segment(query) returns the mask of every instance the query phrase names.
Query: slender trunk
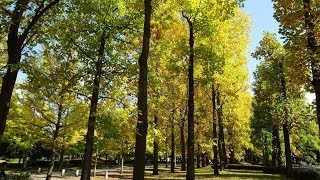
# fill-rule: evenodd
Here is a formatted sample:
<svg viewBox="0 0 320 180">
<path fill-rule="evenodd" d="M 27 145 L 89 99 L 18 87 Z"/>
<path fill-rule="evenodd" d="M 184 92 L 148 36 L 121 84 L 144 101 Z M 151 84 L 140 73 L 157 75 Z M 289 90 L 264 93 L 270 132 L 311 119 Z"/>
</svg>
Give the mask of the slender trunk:
<svg viewBox="0 0 320 180">
<path fill-rule="evenodd" d="M 27 152 L 24 151 L 23 154 L 23 169 L 25 170 L 27 167 L 27 163 L 28 157 Z"/>
<path fill-rule="evenodd" d="M 19 160 L 18 164 L 20 165 L 21 164 L 22 156 L 22 152 L 20 152 L 19 155 Z"/>
<path fill-rule="evenodd" d="M 312 85 L 313 85 L 316 97 L 317 115 L 319 133 L 320 135 L 320 69 L 318 57 L 319 55 L 316 37 L 315 32 L 315 22 L 316 22 L 311 13 L 313 11 L 310 6 L 310 0 L 303 0 L 304 4 L 304 19 L 307 29 L 307 44 L 308 56 L 308 60 L 311 64 L 312 72 L 312 76 L 313 80 L 312 81 Z"/>
<path fill-rule="evenodd" d="M 166 147 L 166 149 L 165 162 L 165 167 L 168 168 L 168 151 Z"/>
<path fill-rule="evenodd" d="M 186 179 L 189 180 L 194 180 L 195 178 L 195 173 L 194 154 L 195 156 L 194 147 L 194 35 L 193 22 L 187 17 L 186 17 L 189 27 L 189 44 L 190 52 L 188 72 L 188 133 L 187 154 L 187 172 Z"/>
<path fill-rule="evenodd" d="M 172 173 L 175 172 L 175 141 L 174 126 L 174 115 L 175 111 L 173 109 L 172 113 L 171 122 L 171 171 Z"/>
<path fill-rule="evenodd" d="M 214 154 L 213 160 L 214 170 L 214 174 L 217 175 L 219 174 L 218 159 L 218 145 L 217 128 L 217 124 L 216 107 L 216 94 L 214 86 L 214 81 L 211 88 L 212 90 L 212 120 L 213 118 L 212 126 L 213 132 L 212 137 L 214 142 L 213 145 L 213 156 Z"/>
<path fill-rule="evenodd" d="M 273 146 L 272 159 L 272 165 L 274 166 L 281 167 L 282 164 L 281 159 L 281 147 L 279 133 L 279 129 L 277 125 L 274 125 L 273 128 L 273 135 L 272 142 Z"/>
<path fill-rule="evenodd" d="M 64 160 L 65 148 L 66 147 L 62 147 L 60 155 L 59 163 L 60 163 L 59 169 L 62 169 Z"/>
<path fill-rule="evenodd" d="M 235 157 L 234 150 L 232 147 L 230 150 L 230 164 L 234 164 L 235 162 Z"/>
<path fill-rule="evenodd" d="M 51 179 L 54 167 L 54 162 L 56 154 L 56 151 L 57 139 L 59 135 L 60 128 L 62 117 L 63 106 L 60 103 L 59 106 L 57 122 L 55 125 L 55 130 L 53 135 L 52 148 L 50 159 L 49 165 L 47 173 L 46 180 L 50 180 Z"/>
<path fill-rule="evenodd" d="M 201 159 L 200 146 L 199 141 L 197 144 L 197 153 L 196 160 L 197 158 L 196 164 L 197 162 L 197 168 L 201 168 Z"/>
<path fill-rule="evenodd" d="M 148 125 L 148 119 L 147 96 L 147 80 L 148 68 L 147 63 L 149 54 L 150 38 L 150 28 L 152 8 L 151 4 L 151 0 L 144 0 L 145 12 L 144 26 L 143 43 L 142 52 L 139 58 L 139 78 L 138 101 L 138 117 L 136 137 L 135 151 L 135 155 L 133 175 L 134 180 L 144 180 L 144 174 L 146 161 L 145 157 L 146 151 L 146 140 Z"/>
<path fill-rule="evenodd" d="M 180 129 L 181 146 L 181 157 L 182 155 L 181 162 L 181 171 L 185 171 L 186 169 L 186 163 L 185 165 L 186 161 L 185 148 L 185 143 L 184 130 L 185 122 L 185 118 L 182 118 L 182 123 Z"/>
<path fill-rule="evenodd" d="M 123 174 L 124 168 L 124 157 L 122 153 L 121 158 L 121 172 L 119 173 Z"/>
<path fill-rule="evenodd" d="M 205 153 L 202 153 L 201 156 L 202 167 L 206 167 L 206 164 Z"/>
<path fill-rule="evenodd" d="M 159 150 L 158 144 L 158 140 L 157 135 L 158 134 L 154 133 L 154 139 L 153 146 L 154 144 L 153 155 L 153 175 L 157 175 L 159 174 L 158 169 L 158 148 Z M 154 127 L 157 131 L 158 125 L 158 118 L 156 114 L 154 117 Z"/>
<path fill-rule="evenodd" d="M 225 140 L 224 136 L 223 119 L 223 109 L 222 105 L 220 101 L 221 101 L 220 92 L 217 93 L 217 97 L 218 115 L 219 133 L 219 139 L 221 147 L 220 165 L 222 170 L 226 167 L 227 164 L 226 159 L 226 153 Z"/>
<path fill-rule="evenodd" d="M 88 121 L 86 139 L 85 150 L 84 159 L 82 167 L 81 180 L 90 180 L 91 168 L 92 155 L 93 151 L 94 137 L 94 130 L 96 122 L 97 109 L 99 97 L 99 93 L 100 83 L 102 72 L 102 60 L 104 55 L 106 38 L 105 39 L 105 34 L 103 34 L 100 41 L 99 56 L 98 60 L 96 63 L 96 71 L 93 84 L 92 94 L 90 108 L 89 120 Z"/>
<path fill-rule="evenodd" d="M 105 166 L 107 166 L 108 156 L 108 154 L 105 154 Z"/>
<path fill-rule="evenodd" d="M 291 153 L 290 140 L 288 126 L 289 115 L 288 104 L 287 90 L 285 77 L 284 72 L 283 65 L 280 61 L 279 65 L 281 82 L 282 90 L 282 95 L 285 103 L 285 107 L 284 112 L 285 118 L 283 124 L 283 129 L 285 148 L 286 164 L 286 168 L 288 176 L 291 176 L 292 174 L 292 164 Z"/>
</svg>

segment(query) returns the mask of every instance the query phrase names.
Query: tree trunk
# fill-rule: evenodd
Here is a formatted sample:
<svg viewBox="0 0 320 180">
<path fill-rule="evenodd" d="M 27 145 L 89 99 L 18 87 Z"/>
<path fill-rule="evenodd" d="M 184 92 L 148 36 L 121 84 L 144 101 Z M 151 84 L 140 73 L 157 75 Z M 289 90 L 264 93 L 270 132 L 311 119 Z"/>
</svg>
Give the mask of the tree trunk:
<svg viewBox="0 0 320 180">
<path fill-rule="evenodd" d="M 174 115 L 175 111 L 173 109 L 172 113 L 171 126 L 171 171 L 172 173 L 175 172 L 175 141 L 174 126 Z"/>
<path fill-rule="evenodd" d="M 180 129 L 181 150 L 181 157 L 182 155 L 181 162 L 181 171 L 185 171 L 186 169 L 186 163 L 185 165 L 186 161 L 185 148 L 185 141 L 184 132 L 185 122 L 185 118 L 183 118 L 185 117 L 181 118 L 182 122 Z"/>
<path fill-rule="evenodd" d="M 150 28 L 152 8 L 151 4 L 151 0 L 144 0 L 145 11 L 144 28 L 143 41 L 142 52 L 139 58 L 139 78 L 138 101 L 138 117 L 136 137 L 135 151 L 135 155 L 133 175 L 134 180 L 144 180 L 144 174 L 146 161 L 145 157 L 146 151 L 146 140 L 148 125 L 148 119 L 147 96 L 147 81 L 148 67 L 147 63 L 149 54 L 150 38 Z"/>
<path fill-rule="evenodd" d="M 313 11 L 310 6 L 310 0 L 303 0 L 304 6 L 304 19 L 307 29 L 306 28 L 307 34 L 307 44 L 308 56 L 308 60 L 311 64 L 312 72 L 312 85 L 313 85 L 316 97 L 317 116 L 319 133 L 320 135 L 320 70 L 319 61 L 317 57 L 314 56 L 319 56 L 318 48 L 317 43 L 315 32 L 315 22 L 316 22 L 311 13 Z"/>
<path fill-rule="evenodd" d="M 223 113 L 222 109 L 223 109 L 222 105 L 220 101 L 221 101 L 220 92 L 217 93 L 217 97 L 218 115 L 219 133 L 219 139 L 221 147 L 220 165 L 222 170 L 226 167 L 227 164 L 226 159 L 226 153 L 225 140 L 224 136 L 223 119 Z"/>
<path fill-rule="evenodd" d="M 187 172 L 186 179 L 189 180 L 194 180 L 195 178 L 195 173 L 194 154 L 195 156 L 194 147 L 194 34 L 193 23 L 188 17 L 184 17 L 187 19 L 189 27 L 189 44 L 190 52 L 188 72 L 188 133 L 187 154 Z"/>
<path fill-rule="evenodd" d="M 196 160 L 197 158 L 196 165 L 197 163 L 197 168 L 201 168 L 201 160 L 200 145 L 198 141 L 197 146 L 197 153 Z"/>
<path fill-rule="evenodd" d="M 214 174 L 217 175 L 219 174 L 218 159 L 218 145 L 217 128 L 217 124 L 216 107 L 216 94 L 214 85 L 214 81 L 212 84 L 211 90 L 212 88 L 212 120 L 213 118 L 212 126 L 213 132 L 212 137 L 214 142 L 213 145 L 213 156 L 214 154 L 213 160 L 214 170 Z"/>
<path fill-rule="evenodd" d="M 276 124 L 275 126 L 274 124 L 273 129 L 273 135 L 272 142 L 273 146 L 272 159 L 272 165 L 274 166 L 281 167 L 282 164 L 281 159 L 281 147 L 279 133 L 279 129 Z"/>
<path fill-rule="evenodd" d="M 159 174 L 158 169 L 158 148 L 159 150 L 158 143 L 158 139 L 156 133 L 154 133 L 154 139 L 153 146 L 154 144 L 153 155 L 153 175 L 157 175 Z M 156 130 L 158 127 L 158 118 L 156 114 L 154 117 L 154 126 Z"/>
<path fill-rule="evenodd" d="M 88 121 L 86 139 L 85 150 L 84 159 L 82 167 L 81 180 L 90 180 L 91 168 L 92 157 L 94 140 L 94 131 L 96 122 L 97 108 L 99 97 L 99 93 L 100 83 L 102 72 L 102 60 L 104 55 L 106 38 L 105 39 L 105 34 L 102 34 L 102 36 L 100 40 L 99 55 L 98 61 L 96 63 L 96 71 L 93 84 L 92 94 L 90 108 L 89 120 Z"/>
<path fill-rule="evenodd" d="M 202 165 L 202 167 L 206 167 L 206 164 L 205 153 L 202 153 L 201 159 Z"/>
<path fill-rule="evenodd" d="M 105 166 L 107 166 L 108 158 L 108 154 L 105 154 Z"/>
<path fill-rule="evenodd" d="M 27 167 L 27 163 L 28 157 L 27 152 L 24 151 L 23 154 L 23 168 L 25 171 Z"/>
<path fill-rule="evenodd" d="M 53 135 L 52 150 L 51 152 L 49 165 L 47 173 L 46 180 L 51 180 L 54 167 L 54 162 L 56 155 L 56 148 L 58 136 L 59 136 L 60 126 L 62 118 L 63 107 L 62 104 L 59 104 L 58 114 L 57 123 L 55 125 L 55 130 Z M 63 100 L 63 97 L 62 98 Z"/>
<path fill-rule="evenodd" d="M 168 151 L 166 147 L 166 149 L 165 162 L 165 167 L 168 168 Z"/>
<path fill-rule="evenodd" d="M 281 82 L 282 90 L 282 94 L 285 104 L 284 114 L 285 118 L 283 124 L 283 131 L 285 147 L 286 164 L 286 168 L 288 176 L 292 176 L 292 164 L 291 153 L 290 140 L 288 126 L 288 122 L 287 122 L 289 118 L 288 102 L 286 82 L 284 72 L 283 65 L 280 61 L 279 65 Z"/>
</svg>

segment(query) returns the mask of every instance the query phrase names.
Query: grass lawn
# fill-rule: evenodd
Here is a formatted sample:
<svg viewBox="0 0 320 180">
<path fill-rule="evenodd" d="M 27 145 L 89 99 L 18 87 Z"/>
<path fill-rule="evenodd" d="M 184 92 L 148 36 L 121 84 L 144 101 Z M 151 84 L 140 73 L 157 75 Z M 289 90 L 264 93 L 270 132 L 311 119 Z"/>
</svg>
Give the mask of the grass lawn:
<svg viewBox="0 0 320 180">
<path fill-rule="evenodd" d="M 213 175 L 213 169 L 210 167 L 203 167 L 205 168 L 196 169 L 195 176 L 196 174 L 196 179 L 215 179 L 217 180 L 228 179 L 234 180 L 239 179 L 258 180 L 283 179 L 287 179 L 285 178 L 287 177 L 276 174 L 266 174 L 261 171 L 249 170 L 243 170 L 227 169 L 223 171 L 220 172 L 220 175 L 216 176 Z M 146 179 L 185 179 L 186 172 L 185 171 L 181 171 L 177 169 L 175 173 L 170 173 L 170 169 L 159 169 L 159 175 L 148 175 L 153 172 L 151 172 L 145 173 L 147 174 Z"/>
</svg>

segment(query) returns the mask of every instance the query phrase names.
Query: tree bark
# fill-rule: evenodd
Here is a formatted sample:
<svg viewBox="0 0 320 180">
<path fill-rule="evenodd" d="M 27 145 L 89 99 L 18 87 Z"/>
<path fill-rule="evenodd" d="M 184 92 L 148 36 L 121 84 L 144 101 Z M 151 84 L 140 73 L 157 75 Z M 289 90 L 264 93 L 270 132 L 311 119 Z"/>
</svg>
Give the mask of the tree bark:
<svg viewBox="0 0 320 180">
<path fill-rule="evenodd" d="M 285 148 L 286 164 L 286 168 L 288 176 L 292 176 L 292 165 L 290 141 L 290 137 L 288 127 L 288 122 L 287 122 L 289 118 L 288 102 L 287 91 L 287 86 L 284 73 L 283 65 L 280 61 L 279 65 L 281 82 L 282 90 L 282 94 L 285 104 L 284 114 L 285 118 L 283 124 L 283 129 Z"/>
<path fill-rule="evenodd" d="M 0 139 L 1 141 L 6 126 L 6 122 L 9 111 L 12 94 L 15 84 L 17 77 L 18 72 L 20 68 L 19 64 L 21 60 L 21 55 L 22 49 L 26 44 L 26 39 L 30 33 L 30 31 L 35 25 L 38 21 L 45 13 L 61 0 L 54 0 L 41 10 L 39 6 L 37 13 L 31 18 L 32 20 L 28 23 L 26 27 L 21 27 L 20 25 L 23 17 L 22 16 L 27 9 L 28 4 L 31 0 L 17 0 L 17 1 L 11 16 L 11 21 L 10 25 L 7 39 L 7 43 L 8 61 L 6 65 L 7 69 L 4 76 L 3 75 L 0 97 Z M 21 35 L 19 35 L 19 30 L 24 29 Z"/>
<path fill-rule="evenodd" d="M 174 126 L 174 115 L 175 111 L 173 109 L 172 113 L 171 122 L 171 172 L 174 173 L 175 171 L 175 141 Z"/>
<path fill-rule="evenodd" d="M 139 78 L 138 101 L 138 117 L 136 137 L 135 151 L 135 155 L 133 175 L 134 180 L 144 180 L 144 174 L 146 161 L 145 157 L 146 151 L 146 140 L 148 125 L 148 118 L 147 95 L 147 81 L 148 67 L 147 63 L 149 55 L 150 37 L 150 28 L 152 8 L 151 4 L 151 0 L 144 0 L 145 11 L 144 28 L 143 41 L 142 52 L 139 58 Z"/>
<path fill-rule="evenodd" d="M 319 56 L 318 48 L 317 43 L 315 32 L 315 19 L 312 17 L 316 17 L 315 16 L 311 14 L 312 10 L 310 6 L 310 0 L 303 0 L 304 4 L 304 19 L 307 29 L 307 40 L 308 60 L 311 64 L 312 76 L 312 85 L 313 85 L 316 97 L 317 116 L 319 133 L 320 135 L 320 72 L 319 59 L 318 61 Z"/>
<path fill-rule="evenodd" d="M 221 101 L 220 93 L 218 90 L 217 94 L 217 98 L 218 114 L 219 133 L 219 139 L 221 147 L 220 165 L 222 170 L 226 167 L 227 164 L 226 159 L 226 150 L 224 134 L 223 121 L 223 107 Z"/>
<path fill-rule="evenodd" d="M 85 150 L 84 159 L 82 167 L 81 180 L 90 180 L 91 168 L 92 157 L 94 141 L 94 131 L 96 122 L 97 110 L 99 95 L 100 84 L 102 72 L 102 62 L 104 54 L 105 48 L 106 39 L 105 34 L 102 34 L 100 41 L 99 54 L 98 60 L 95 65 L 96 70 L 93 85 L 91 101 L 90 108 L 89 120 L 88 121 L 86 139 Z"/>
<path fill-rule="evenodd" d="M 153 155 L 153 175 L 157 175 L 159 174 L 158 169 L 158 148 L 159 150 L 158 144 L 158 140 L 157 135 L 158 134 L 154 133 L 154 139 L 153 146 L 154 144 Z M 154 117 L 154 126 L 157 131 L 158 125 L 158 118 L 156 114 Z"/>
<path fill-rule="evenodd" d="M 280 168 L 282 164 L 281 159 L 281 145 L 279 133 L 279 129 L 277 125 L 274 125 L 273 128 L 273 137 L 272 141 L 273 145 L 272 162 L 272 165 L 275 166 L 279 167 Z"/>
<path fill-rule="evenodd" d="M 58 113 L 57 123 L 55 125 L 55 130 L 53 136 L 52 146 L 52 150 L 51 152 L 49 165 L 47 173 L 46 180 L 51 180 L 54 167 L 54 162 L 56 155 L 56 149 L 57 141 L 59 134 L 61 124 L 63 108 L 62 104 L 59 104 Z"/>
<path fill-rule="evenodd" d="M 186 161 L 185 146 L 184 128 L 185 126 L 185 118 L 183 117 L 181 118 L 182 122 L 180 129 L 180 136 L 181 140 L 180 138 L 181 144 L 181 157 L 182 155 L 181 162 L 181 171 L 185 171 L 186 169 Z"/>
<path fill-rule="evenodd" d="M 206 167 L 206 164 L 205 153 L 202 153 L 201 156 L 202 167 Z"/>
<path fill-rule="evenodd" d="M 217 123 L 216 106 L 216 94 L 214 85 L 214 81 L 212 84 L 211 90 L 212 88 L 212 120 L 213 118 L 212 126 L 213 132 L 212 137 L 214 142 L 213 145 L 213 153 L 214 157 L 213 160 L 214 170 L 214 174 L 217 175 L 219 174 L 218 159 L 218 145 L 217 128 Z"/>
<path fill-rule="evenodd" d="M 197 163 L 197 168 L 201 168 L 201 160 L 200 145 L 198 141 L 197 146 L 197 153 L 196 160 L 197 158 L 196 165 Z"/>
<path fill-rule="evenodd" d="M 189 27 L 189 44 L 190 52 L 188 72 L 188 127 L 187 158 L 187 172 L 186 179 L 189 180 L 194 180 L 195 178 L 195 173 L 194 154 L 195 156 L 194 147 L 194 31 L 193 22 L 186 16 L 184 16 L 186 19 L 188 23 Z"/>
</svg>

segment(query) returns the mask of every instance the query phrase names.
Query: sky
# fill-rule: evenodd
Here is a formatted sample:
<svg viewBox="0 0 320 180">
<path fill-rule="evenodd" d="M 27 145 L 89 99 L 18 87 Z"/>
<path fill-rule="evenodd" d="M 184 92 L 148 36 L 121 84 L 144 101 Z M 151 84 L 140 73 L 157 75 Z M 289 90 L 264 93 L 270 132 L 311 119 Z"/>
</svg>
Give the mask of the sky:
<svg viewBox="0 0 320 180">
<path fill-rule="evenodd" d="M 278 33 L 279 27 L 279 23 L 274 19 L 273 15 L 274 13 L 273 4 L 271 0 L 246 0 L 245 3 L 244 11 L 250 15 L 252 23 L 252 30 L 250 34 L 251 36 L 251 42 L 249 46 L 251 52 L 247 54 L 248 59 L 248 64 L 247 66 L 250 72 L 250 83 L 254 82 L 253 74 L 259 61 L 255 59 L 252 58 L 250 54 L 253 52 L 259 44 L 259 42 L 263 37 L 263 32 L 266 31 L 274 33 Z"/>
</svg>

